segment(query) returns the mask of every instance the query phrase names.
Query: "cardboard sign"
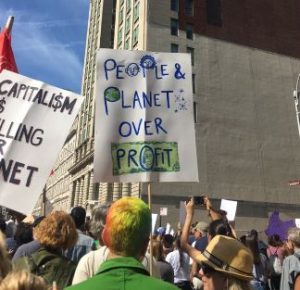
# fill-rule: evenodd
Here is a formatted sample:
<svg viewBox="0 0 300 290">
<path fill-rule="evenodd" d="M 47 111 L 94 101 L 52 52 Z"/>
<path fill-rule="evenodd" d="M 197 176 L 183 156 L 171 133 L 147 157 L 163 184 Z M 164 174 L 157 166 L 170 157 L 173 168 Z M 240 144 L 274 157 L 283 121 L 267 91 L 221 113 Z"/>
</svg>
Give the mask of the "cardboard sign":
<svg viewBox="0 0 300 290">
<path fill-rule="evenodd" d="M 224 199 L 222 199 L 221 202 L 220 209 L 225 210 L 227 213 L 227 217 L 228 221 L 234 221 L 235 219 L 236 212 L 237 206 L 237 201 L 228 200 Z"/>
<path fill-rule="evenodd" d="M 46 84 L 9 71 L 3 71 L 0 75 L 0 205 L 7 207 L 26 214 L 31 212 L 40 194 L 62 147 L 72 124 L 83 100 L 83 97 L 67 91 Z"/>
<path fill-rule="evenodd" d="M 198 181 L 198 175 L 194 128 L 191 60 L 189 54 L 160 53 L 104 49 L 99 49 L 97 56 L 97 80 L 96 85 L 95 152 L 94 176 L 95 182 L 137 182 L 160 181 L 165 182 L 170 181 Z"/>
<path fill-rule="evenodd" d="M 168 208 L 166 207 L 161 207 L 160 210 L 160 216 L 167 216 L 168 214 Z"/>
<path fill-rule="evenodd" d="M 300 228 L 300 219 L 298 218 L 296 218 L 295 221 L 296 227 L 299 228 Z"/>
</svg>

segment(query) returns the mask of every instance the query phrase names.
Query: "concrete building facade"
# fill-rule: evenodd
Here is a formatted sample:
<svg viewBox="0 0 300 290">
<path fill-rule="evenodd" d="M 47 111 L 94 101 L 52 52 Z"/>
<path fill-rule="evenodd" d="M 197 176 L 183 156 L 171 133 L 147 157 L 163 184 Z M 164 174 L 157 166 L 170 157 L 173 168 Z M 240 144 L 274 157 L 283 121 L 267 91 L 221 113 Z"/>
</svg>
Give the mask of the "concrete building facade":
<svg viewBox="0 0 300 290">
<path fill-rule="evenodd" d="M 180 201 L 185 200 L 192 195 L 207 194 L 218 207 L 221 198 L 238 200 L 236 227 L 241 232 L 246 231 L 254 226 L 260 231 L 265 228 L 270 211 L 279 210 L 284 218 L 296 218 L 300 209 L 299 186 L 289 186 L 289 181 L 299 179 L 300 154 L 298 150 L 299 140 L 292 94 L 300 68 L 299 16 L 300 4 L 293 2 L 250 0 L 241 1 L 237 0 L 228 2 L 219 0 L 123 0 L 111 1 L 91 0 L 82 88 L 82 93 L 86 98 L 79 116 L 76 137 L 76 145 L 74 163 L 68 170 L 71 176 L 69 207 L 82 204 L 89 210 L 95 203 L 108 201 L 126 195 L 140 195 L 147 200 L 147 186 L 143 184 L 93 184 L 94 113 L 95 114 L 93 89 L 95 82 L 95 60 L 96 50 L 101 47 L 168 52 L 186 52 L 191 54 L 193 69 L 194 110 L 199 178 L 199 183 L 169 183 L 151 184 L 152 192 L 153 212 L 159 213 L 159 207 L 168 207 L 168 219 L 175 226 L 179 218 Z M 204 218 L 205 212 L 201 210 L 197 213 L 199 218 Z"/>
</svg>

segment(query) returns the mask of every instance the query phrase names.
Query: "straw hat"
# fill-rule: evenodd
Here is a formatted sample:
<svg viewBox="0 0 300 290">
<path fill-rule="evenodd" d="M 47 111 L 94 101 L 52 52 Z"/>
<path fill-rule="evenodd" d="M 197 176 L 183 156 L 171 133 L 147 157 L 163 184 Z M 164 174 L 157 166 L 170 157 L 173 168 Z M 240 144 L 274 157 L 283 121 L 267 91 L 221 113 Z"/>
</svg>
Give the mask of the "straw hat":
<svg viewBox="0 0 300 290">
<path fill-rule="evenodd" d="M 252 280 L 253 278 L 252 272 L 253 264 L 253 257 L 249 249 L 237 240 L 227 236 L 217 235 L 210 242 L 204 251 L 197 257 L 197 261 L 206 264 L 215 270 L 240 279 L 245 280 Z"/>
</svg>

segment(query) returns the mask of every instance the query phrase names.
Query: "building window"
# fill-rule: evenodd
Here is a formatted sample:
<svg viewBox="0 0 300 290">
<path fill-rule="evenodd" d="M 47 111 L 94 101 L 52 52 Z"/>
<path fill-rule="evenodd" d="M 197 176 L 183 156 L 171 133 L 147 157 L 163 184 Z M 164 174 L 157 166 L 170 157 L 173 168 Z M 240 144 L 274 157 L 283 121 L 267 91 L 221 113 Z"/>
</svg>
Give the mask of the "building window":
<svg viewBox="0 0 300 290">
<path fill-rule="evenodd" d="M 178 44 L 171 43 L 171 52 L 173 53 L 177 53 L 179 51 L 179 47 Z"/>
<path fill-rule="evenodd" d="M 195 78 L 195 74 L 192 74 L 192 88 L 194 95 L 196 93 L 196 89 Z"/>
<path fill-rule="evenodd" d="M 221 26 L 222 26 L 222 18 L 221 14 L 222 14 L 221 0 L 206 0 L 207 14 L 207 23 L 212 25 Z"/>
<path fill-rule="evenodd" d="M 129 11 L 131 8 L 131 0 L 127 0 L 126 3 L 126 11 Z"/>
<path fill-rule="evenodd" d="M 193 102 L 193 109 L 194 119 L 194 123 L 197 123 L 197 103 L 195 102 Z"/>
<path fill-rule="evenodd" d="M 194 1 L 192 0 L 185 0 L 185 15 L 188 16 L 193 16 L 194 14 Z"/>
<path fill-rule="evenodd" d="M 128 37 L 125 42 L 125 49 L 128 50 L 129 48 L 130 40 Z"/>
<path fill-rule="evenodd" d="M 123 9 L 121 9 L 119 13 L 119 23 L 120 25 L 123 21 Z"/>
<path fill-rule="evenodd" d="M 118 32 L 118 45 L 120 45 L 122 41 L 122 30 L 121 28 Z"/>
<path fill-rule="evenodd" d="M 187 51 L 191 56 L 191 64 L 194 65 L 194 48 L 190 47 L 187 47 Z"/>
<path fill-rule="evenodd" d="M 171 19 L 171 35 L 179 36 L 178 35 L 178 28 L 179 28 L 178 24 L 178 20 L 176 19 Z"/>
<path fill-rule="evenodd" d="M 186 24 L 186 35 L 187 39 L 193 39 L 193 25 L 189 24 Z"/>
<path fill-rule="evenodd" d="M 179 4 L 178 5 L 178 0 L 171 0 L 171 7 L 170 7 L 172 11 L 178 12 Z"/>
<path fill-rule="evenodd" d="M 126 20 L 125 27 L 125 32 L 126 34 L 129 33 L 130 29 L 130 18 L 129 16 Z"/>
<path fill-rule="evenodd" d="M 136 26 L 133 31 L 133 47 L 138 41 L 139 28 L 140 27 Z"/>
<path fill-rule="evenodd" d="M 135 5 L 134 9 L 134 13 L 133 18 L 135 23 L 139 18 L 139 2 Z"/>
</svg>

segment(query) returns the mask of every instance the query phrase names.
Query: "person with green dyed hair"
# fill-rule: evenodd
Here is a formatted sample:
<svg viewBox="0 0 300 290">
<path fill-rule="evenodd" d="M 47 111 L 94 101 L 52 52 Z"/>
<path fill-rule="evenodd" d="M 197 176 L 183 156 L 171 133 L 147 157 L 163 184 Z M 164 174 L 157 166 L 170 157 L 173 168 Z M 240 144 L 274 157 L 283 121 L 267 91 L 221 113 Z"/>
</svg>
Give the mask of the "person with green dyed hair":
<svg viewBox="0 0 300 290">
<path fill-rule="evenodd" d="M 130 197 L 124 197 L 114 202 L 108 212 L 106 219 L 106 223 L 102 233 L 103 242 L 109 248 L 109 252 L 107 260 L 101 264 L 100 268 L 95 276 L 83 282 L 67 288 L 66 289 L 82 290 L 86 289 L 93 290 L 104 289 L 108 290 L 113 289 L 119 289 L 134 290 L 139 289 L 148 290 L 152 289 L 161 290 L 178 290 L 178 288 L 171 284 L 150 276 L 149 273 L 140 262 L 143 258 L 147 250 L 151 228 L 151 213 L 147 205 L 141 199 Z"/>
</svg>

